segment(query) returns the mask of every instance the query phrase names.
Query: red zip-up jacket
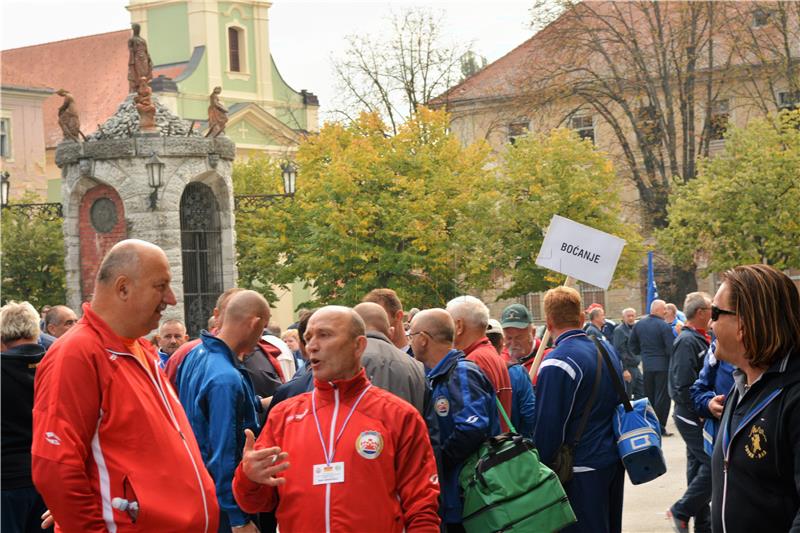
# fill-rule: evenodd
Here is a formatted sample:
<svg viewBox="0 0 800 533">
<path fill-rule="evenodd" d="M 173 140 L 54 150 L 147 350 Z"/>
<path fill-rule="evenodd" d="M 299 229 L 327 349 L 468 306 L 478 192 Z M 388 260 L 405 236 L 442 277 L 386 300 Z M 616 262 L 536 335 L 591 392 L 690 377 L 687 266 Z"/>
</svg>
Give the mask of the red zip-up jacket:
<svg viewBox="0 0 800 533">
<path fill-rule="evenodd" d="M 275 510 L 281 533 L 329 532 L 438 533 L 440 520 L 437 514 L 439 489 L 436 465 L 425 424 L 419 413 L 409 403 L 375 386 L 371 386 L 363 369 L 353 378 L 330 383 L 315 381 L 315 397 L 319 430 L 316 424 L 311 392 L 283 401 L 271 410 L 266 424 L 255 444 L 256 449 L 278 446 L 289 454 L 290 467 L 282 474 L 287 483 L 276 488 L 254 483 L 245 475 L 241 463 L 237 469 L 233 483 L 234 495 L 240 507 L 250 513 Z M 313 485 L 314 468 L 325 464 L 320 432 L 328 450 L 359 396 L 369 386 L 346 425 L 336 445 L 332 463 L 344 462 L 344 482 Z"/>
<path fill-rule="evenodd" d="M 512 392 L 510 378 L 506 365 L 486 336 L 464 349 L 466 359 L 475 363 L 487 377 L 494 388 L 497 397 L 506 413 L 510 413 L 512 406 Z M 502 416 L 498 415 L 502 432 L 508 432 L 509 428 Z"/>
<path fill-rule="evenodd" d="M 149 359 L 149 373 L 105 322 L 93 312 L 89 304 L 83 304 L 84 316 L 69 333 L 54 343 L 37 369 L 33 413 L 32 473 L 34 482 L 57 522 L 57 531 L 80 533 L 142 531 L 165 532 L 217 532 L 219 511 L 213 481 L 205 469 L 199 449 L 181 404 L 157 364 L 159 357 L 150 343 L 139 340 Z M 120 510 L 120 499 L 138 503 L 138 514 Z"/>
</svg>

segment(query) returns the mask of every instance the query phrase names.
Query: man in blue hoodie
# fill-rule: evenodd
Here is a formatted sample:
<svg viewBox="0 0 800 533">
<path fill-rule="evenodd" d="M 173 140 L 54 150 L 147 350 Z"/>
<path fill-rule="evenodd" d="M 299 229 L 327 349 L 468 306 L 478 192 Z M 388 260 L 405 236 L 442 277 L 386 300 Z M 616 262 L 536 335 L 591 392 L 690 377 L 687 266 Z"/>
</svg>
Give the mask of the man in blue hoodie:
<svg viewBox="0 0 800 533">
<path fill-rule="evenodd" d="M 231 486 L 235 470 L 240 462 L 245 441 L 244 429 L 251 429 L 256 435 L 259 431 L 258 413 L 261 407 L 249 375 L 242 362 L 243 357 L 252 351 L 270 317 L 269 307 L 265 299 L 255 291 L 245 290 L 233 295 L 227 305 L 224 322 L 215 337 L 203 331 L 201 343 L 191 351 L 181 365 L 177 378 L 179 397 L 189 420 L 201 451 L 204 462 L 215 483 L 220 510 L 220 532 L 230 532 L 233 527 L 237 533 L 254 533 L 258 531 L 253 522 L 255 518 L 240 509 L 234 499 Z"/>
<path fill-rule="evenodd" d="M 543 299 L 547 326 L 555 340 L 555 348 L 541 364 L 536 387 L 536 413 L 535 442 L 543 462 L 549 466 L 553 465 L 559 449 L 564 443 L 573 447 L 573 477 L 563 485 L 578 522 L 561 531 L 570 532 L 617 533 L 621 530 L 624 472 L 618 453 L 612 426 L 612 417 L 620 401 L 612 383 L 609 369 L 600 357 L 600 380 L 596 397 L 591 404 L 585 428 L 576 445 L 576 436 L 581 419 L 593 395 L 598 366 L 598 353 L 594 343 L 581 328 L 583 317 L 580 294 L 574 289 L 562 286 L 548 291 Z M 613 348 L 603 339 L 604 344 L 620 381 L 622 372 L 620 362 Z"/>
<path fill-rule="evenodd" d="M 442 309 L 428 309 L 415 315 L 408 334 L 415 358 L 425 364 L 428 380 L 432 389 L 432 398 L 439 425 L 441 444 L 441 459 L 440 484 L 442 495 L 441 515 L 447 532 L 463 531 L 462 523 L 462 503 L 460 498 L 458 477 L 464 461 L 481 446 L 486 439 L 500 433 L 498 414 L 493 386 L 475 363 L 466 360 L 463 352 L 453 349 L 455 334 L 455 325 L 449 313 Z"/>
</svg>

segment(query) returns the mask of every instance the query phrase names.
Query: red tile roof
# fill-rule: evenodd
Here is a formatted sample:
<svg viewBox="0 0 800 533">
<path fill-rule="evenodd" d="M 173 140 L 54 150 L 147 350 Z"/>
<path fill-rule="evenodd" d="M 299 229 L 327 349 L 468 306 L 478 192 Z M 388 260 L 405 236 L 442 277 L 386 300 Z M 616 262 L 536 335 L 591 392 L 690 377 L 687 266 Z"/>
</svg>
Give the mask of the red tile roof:
<svg viewBox="0 0 800 533">
<path fill-rule="evenodd" d="M 14 86 L 63 88 L 71 92 L 74 97 L 80 114 L 82 131 L 87 135 L 96 130 L 97 124 L 103 122 L 113 114 L 128 94 L 127 66 L 128 62 L 127 42 L 132 32 L 126 29 L 118 31 L 0 51 L 0 61 L 2 65 L 2 85 Z M 62 133 L 58 124 L 57 111 L 62 102 L 62 97 L 54 95 L 45 100 L 43 109 L 46 146 L 53 147 L 61 141 Z"/>
</svg>

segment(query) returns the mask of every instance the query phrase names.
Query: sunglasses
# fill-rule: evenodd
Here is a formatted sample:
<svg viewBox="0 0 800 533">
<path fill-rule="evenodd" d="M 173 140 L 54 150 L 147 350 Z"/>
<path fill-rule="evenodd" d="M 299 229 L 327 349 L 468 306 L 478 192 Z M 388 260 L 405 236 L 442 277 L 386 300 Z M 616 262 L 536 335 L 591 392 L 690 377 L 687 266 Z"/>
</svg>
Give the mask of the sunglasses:
<svg viewBox="0 0 800 533">
<path fill-rule="evenodd" d="M 735 316 L 736 312 L 728 310 L 722 309 L 712 304 L 711 309 L 711 321 L 717 321 L 721 315 L 730 315 Z"/>
</svg>

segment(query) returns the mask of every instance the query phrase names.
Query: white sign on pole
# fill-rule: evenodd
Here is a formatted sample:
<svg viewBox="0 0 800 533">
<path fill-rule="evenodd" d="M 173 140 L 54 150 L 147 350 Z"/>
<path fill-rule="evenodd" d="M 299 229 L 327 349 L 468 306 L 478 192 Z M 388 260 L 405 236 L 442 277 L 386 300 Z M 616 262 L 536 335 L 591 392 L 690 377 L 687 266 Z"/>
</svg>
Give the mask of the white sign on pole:
<svg viewBox="0 0 800 533">
<path fill-rule="evenodd" d="M 617 237 L 554 214 L 536 261 L 537 265 L 561 273 L 602 288 L 607 289 L 611 281 L 625 241 Z"/>
</svg>

